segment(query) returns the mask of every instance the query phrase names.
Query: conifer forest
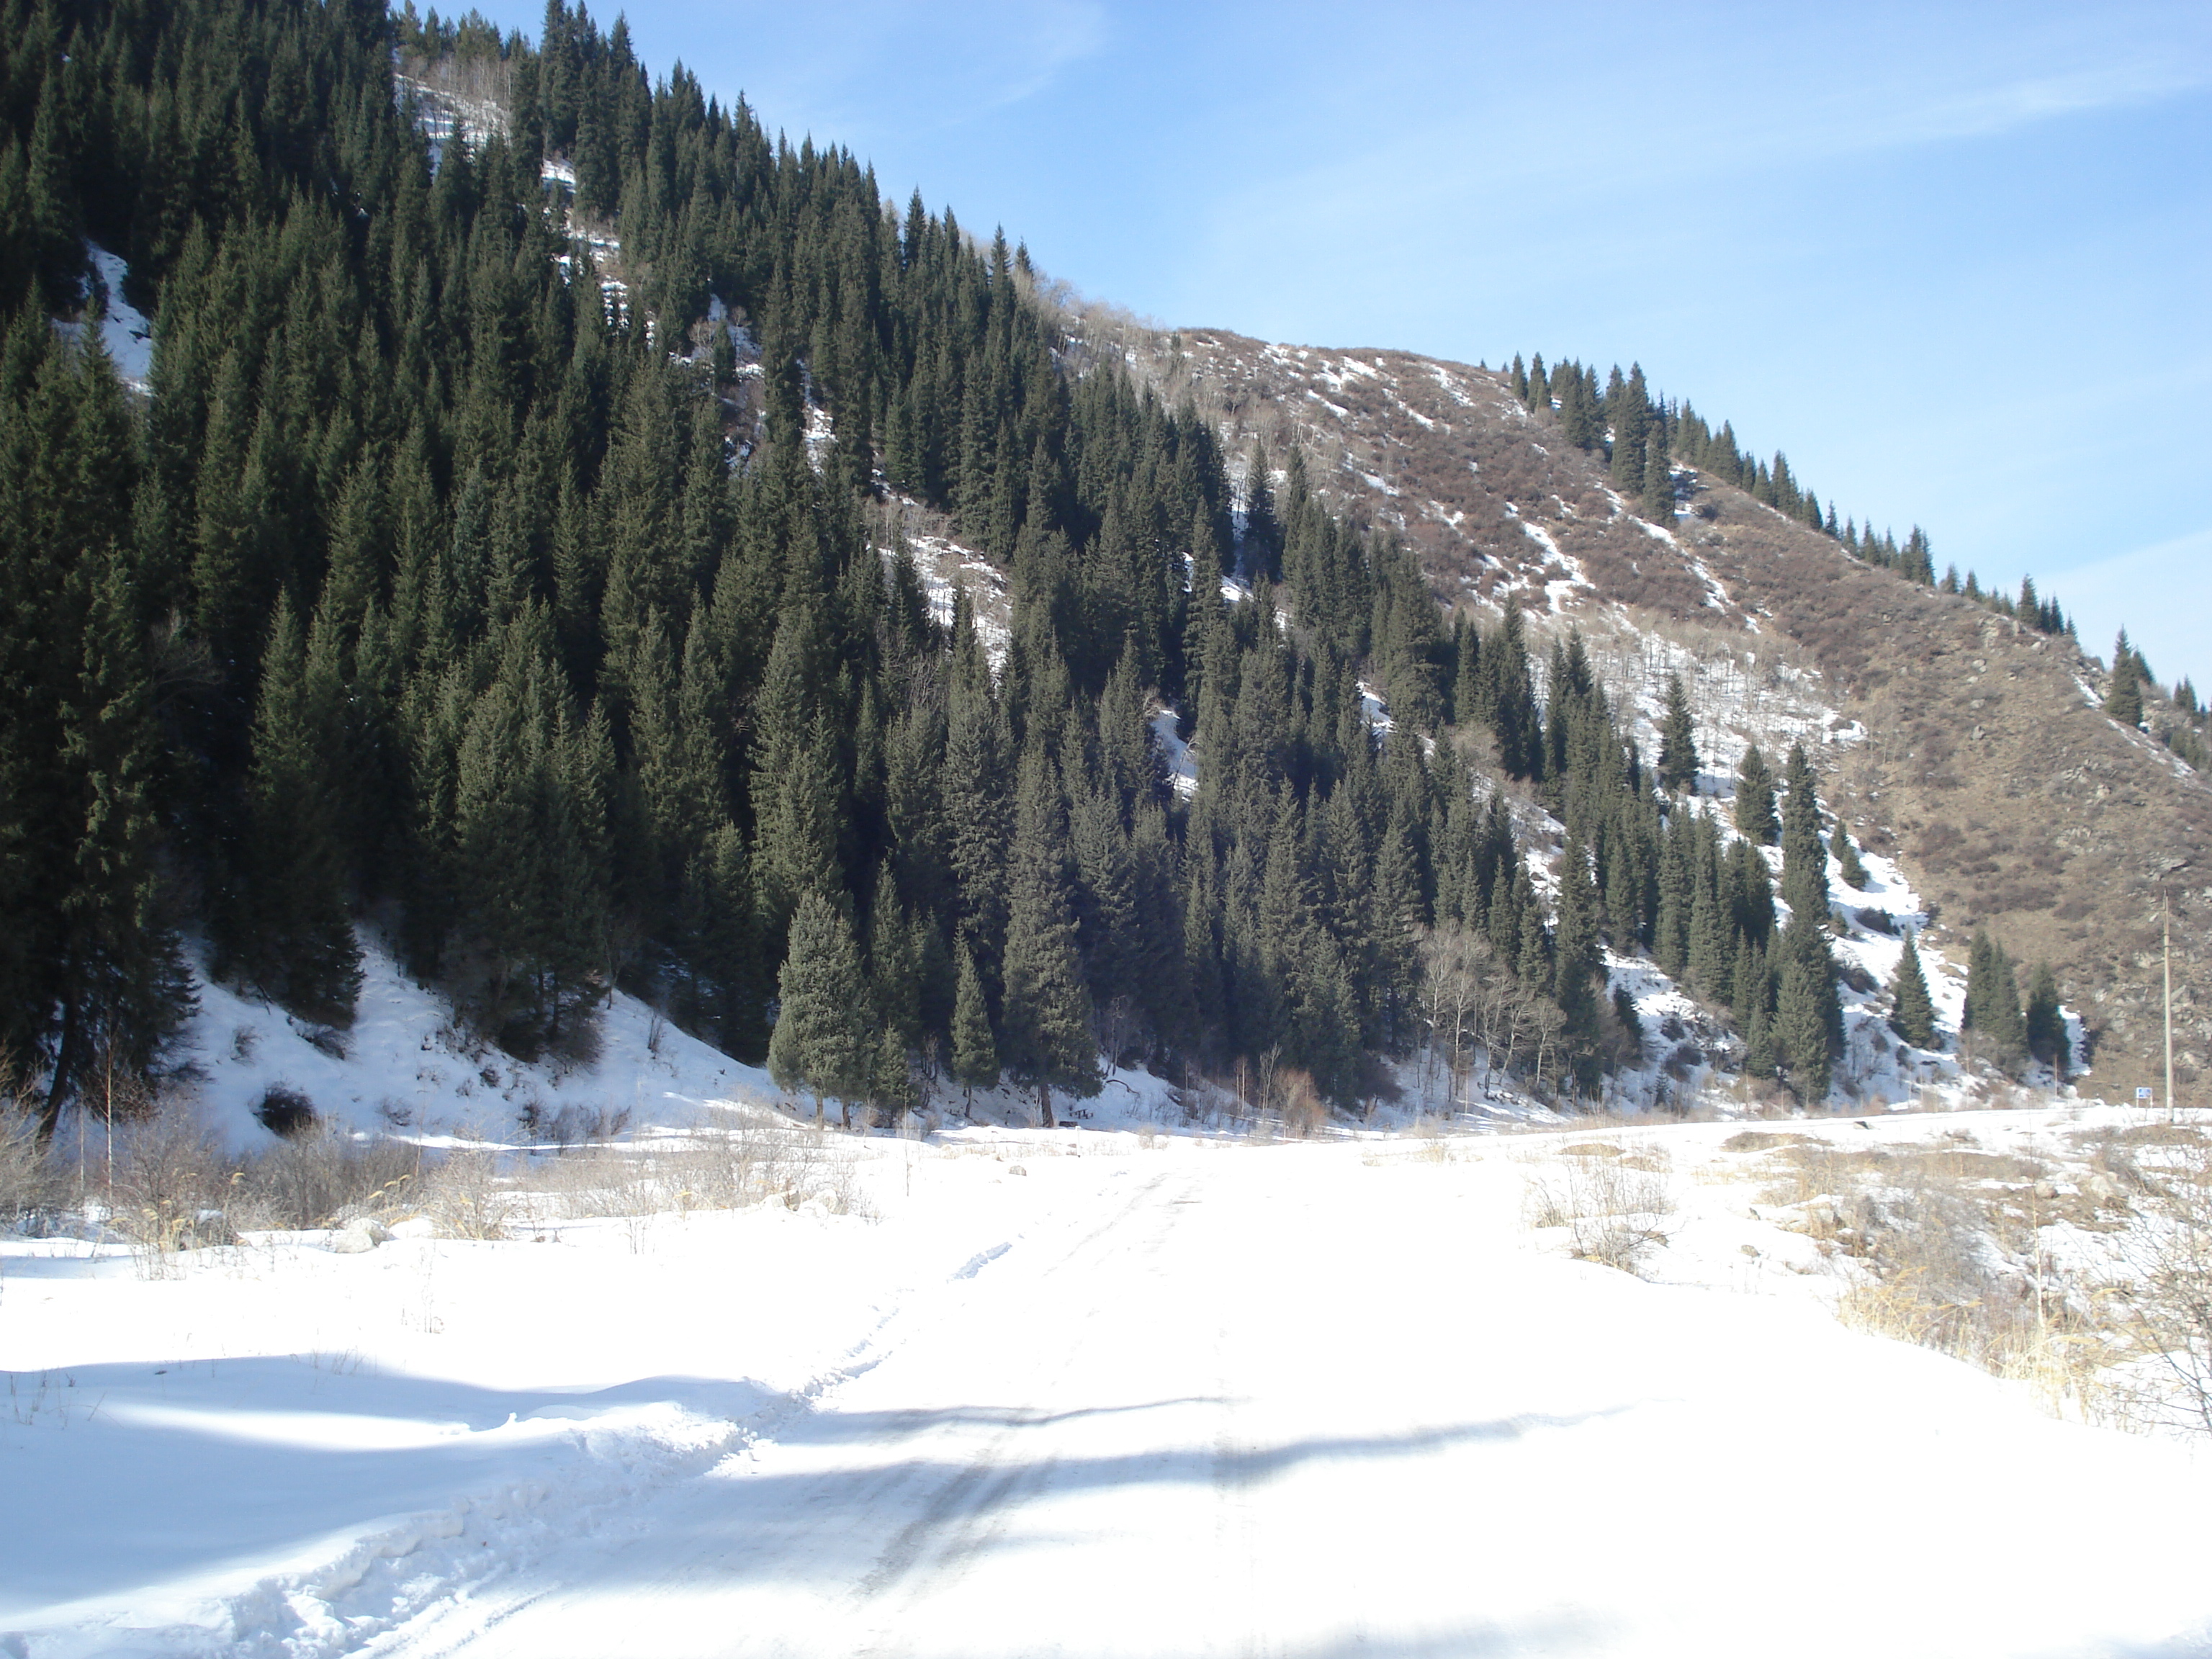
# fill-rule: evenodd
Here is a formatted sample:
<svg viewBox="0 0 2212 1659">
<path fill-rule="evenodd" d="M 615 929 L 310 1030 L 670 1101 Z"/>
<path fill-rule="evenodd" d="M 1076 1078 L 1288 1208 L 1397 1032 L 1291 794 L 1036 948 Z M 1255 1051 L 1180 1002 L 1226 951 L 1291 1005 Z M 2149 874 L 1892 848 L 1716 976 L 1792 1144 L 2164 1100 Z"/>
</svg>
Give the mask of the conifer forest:
<svg viewBox="0 0 2212 1659">
<path fill-rule="evenodd" d="M 485 1036 L 519 1057 L 588 1050 L 596 1008 L 618 986 L 816 1104 L 882 1117 L 933 1087 L 1022 1086 L 1047 1121 L 1120 1061 L 1179 1073 L 1302 1072 L 1321 1100 L 1355 1111 L 1437 1027 L 1447 984 L 1481 1006 L 1483 1048 L 1529 1088 L 1573 1099 L 1639 1050 L 1636 1008 L 1607 991 L 1605 952 L 1656 963 L 1741 1038 L 1745 1072 L 1817 1100 L 1844 1042 L 1826 863 L 1858 856 L 1802 749 L 1745 756 L 1732 805 L 1698 798 L 1698 733 L 1676 684 L 1656 753 L 1644 753 L 1574 633 L 1534 646 L 1520 611 L 1448 612 L 1399 538 L 1325 502 L 1299 451 L 1231 453 L 1215 425 L 1072 336 L 1018 245 L 884 191 L 851 153 L 773 138 L 751 111 L 638 62 L 625 30 L 550 0 L 537 42 L 361 0 L 10 0 L 0 46 L 0 1045 L 39 1064 L 48 1132 L 100 1068 L 156 1069 L 191 1003 L 191 962 L 323 1027 L 350 1022 L 370 934 Z M 1510 384 L 1603 462 L 1621 496 L 1673 521 L 1675 465 L 1701 468 L 1926 588 L 1938 585 L 1925 537 L 1877 538 L 1642 380 L 1536 358 Z M 1992 1042 L 2048 1061 L 2066 1039 L 2048 969 L 2021 1002 L 2012 959 L 1978 943 L 1968 1018 Z M 500 87 L 501 127 L 466 139 L 424 118 L 406 64 L 475 63 Z M 1003 576 L 1011 620 L 987 630 L 970 592 L 932 593 L 909 544 L 925 521 L 980 550 Z M 159 338 L 146 383 L 126 385 L 94 323 L 132 307 Z M 1894 1029 L 1930 1042 L 1929 993 L 1909 945 Z M 2048 635 L 2070 624 L 2033 590 L 1995 604 Z M 1565 835 L 1556 877 L 1524 854 L 1546 814 Z M 1196 783 L 1173 788 L 1166 758 L 1187 742 Z M 600 280 L 593 243 L 619 246 L 623 280 Z"/>
</svg>

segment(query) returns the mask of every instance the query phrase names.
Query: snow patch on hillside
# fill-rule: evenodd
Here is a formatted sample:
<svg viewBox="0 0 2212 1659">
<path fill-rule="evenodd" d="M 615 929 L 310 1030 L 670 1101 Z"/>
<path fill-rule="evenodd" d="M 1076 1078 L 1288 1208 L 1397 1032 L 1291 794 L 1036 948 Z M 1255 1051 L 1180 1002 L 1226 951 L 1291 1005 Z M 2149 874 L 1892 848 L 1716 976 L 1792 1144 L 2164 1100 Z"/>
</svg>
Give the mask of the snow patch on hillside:
<svg viewBox="0 0 2212 1659">
<path fill-rule="evenodd" d="M 1441 364 L 1431 362 L 1426 366 L 1430 374 L 1440 388 L 1459 406 L 1471 408 L 1475 406 L 1474 400 L 1462 388 L 1456 377 L 1446 371 Z"/>
<path fill-rule="evenodd" d="M 1197 767 L 1189 744 L 1179 735 L 1177 714 L 1171 708 L 1161 708 L 1149 717 L 1149 728 L 1162 756 L 1170 787 L 1177 798 L 1187 801 L 1195 794 L 1198 785 Z"/>
<path fill-rule="evenodd" d="M 83 245 L 95 275 L 86 297 L 89 301 L 97 294 L 105 307 L 100 323 L 100 337 L 120 380 L 128 389 L 143 393 L 149 390 L 154 351 L 153 325 L 125 298 L 125 286 L 130 272 L 126 261 L 89 240 Z M 82 338 L 85 324 L 59 321 L 53 324 L 58 337 L 73 343 Z"/>
<path fill-rule="evenodd" d="M 928 601 L 932 620 L 948 630 L 954 625 L 957 588 L 967 589 L 974 628 L 994 674 L 1003 670 L 1011 642 L 1009 605 L 1006 577 L 981 552 L 941 534 L 909 534 L 907 540 Z M 884 548 L 885 558 L 894 556 L 891 548 Z"/>
<path fill-rule="evenodd" d="M 268 1145 L 271 1138 L 254 1113 L 272 1087 L 304 1094 L 319 1118 L 356 1133 L 400 1134 L 435 1146 L 463 1139 L 507 1141 L 522 1135 L 524 1121 L 599 1133 L 726 1121 L 731 1112 L 772 1109 L 780 1095 L 764 1071 L 744 1064 L 679 1030 L 644 1004 L 617 991 L 598 1014 L 590 1057 L 524 1063 L 460 1026 L 443 996 L 409 978 L 379 941 L 363 940 L 363 981 L 352 1027 L 343 1033 L 307 1024 L 265 1000 L 198 975 L 198 1007 L 178 1051 L 206 1122 L 233 1148 Z"/>
</svg>

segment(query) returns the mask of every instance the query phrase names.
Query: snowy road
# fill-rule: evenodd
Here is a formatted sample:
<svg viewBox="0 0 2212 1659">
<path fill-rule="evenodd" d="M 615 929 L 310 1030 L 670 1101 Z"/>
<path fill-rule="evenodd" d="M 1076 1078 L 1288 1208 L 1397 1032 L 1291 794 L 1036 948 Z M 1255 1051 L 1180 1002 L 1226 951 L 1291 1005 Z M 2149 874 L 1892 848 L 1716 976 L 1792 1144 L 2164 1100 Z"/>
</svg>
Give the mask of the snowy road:
<svg viewBox="0 0 2212 1659">
<path fill-rule="evenodd" d="M 2176 1654 L 2212 1651 L 2212 1531 L 2200 1500 L 2203 1470 L 2172 1449 L 2046 1422 L 1995 1382 L 1922 1352 L 1850 1334 L 1814 1310 L 1765 1297 L 1655 1287 L 1603 1268 L 1530 1256 L 1502 1194 L 1503 1168 L 1362 1167 L 1340 1148 L 1132 1159 L 1108 1178 L 1066 1181 L 1065 1203 L 956 1287 L 944 1308 L 755 1447 L 476 1591 L 438 1601 L 368 1650 L 391 1655 L 1194 1656 L 1575 1654 Z"/>
</svg>

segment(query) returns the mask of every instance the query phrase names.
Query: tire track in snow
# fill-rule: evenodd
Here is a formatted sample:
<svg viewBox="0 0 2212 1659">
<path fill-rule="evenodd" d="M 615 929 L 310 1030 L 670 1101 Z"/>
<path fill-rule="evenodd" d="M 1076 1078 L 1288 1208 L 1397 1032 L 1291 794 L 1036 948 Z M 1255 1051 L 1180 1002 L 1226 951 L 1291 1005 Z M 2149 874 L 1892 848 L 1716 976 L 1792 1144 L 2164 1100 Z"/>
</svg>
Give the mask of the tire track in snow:
<svg viewBox="0 0 2212 1659">
<path fill-rule="evenodd" d="M 1018 1407 L 960 1469 L 944 1480 L 920 1514 L 897 1533 L 854 1589 L 856 1613 L 903 1587 L 896 1611 L 876 1618 L 866 1644 L 850 1650 L 860 1659 L 878 1659 L 912 1626 L 911 1611 L 956 1584 L 998 1543 L 1019 1511 L 1018 1498 L 1049 1486 L 1060 1462 L 1054 1455 L 1006 1467 L 1010 1451 L 1027 1434 L 1052 1423 L 1057 1415 L 1048 1405 L 1032 1404 Z M 1040 1294 L 1072 1269 L 1091 1276 L 1113 1258 L 1133 1248 L 1137 1266 L 1149 1267 L 1164 1250 L 1180 1218 L 1173 1202 L 1154 1201 L 1171 1177 L 1163 1173 L 1143 1184 L 1122 1206 L 1039 1269 L 1031 1294 Z M 1080 1373 L 1097 1334 L 1087 1322 L 1073 1341 L 1049 1354 L 1041 1351 L 1020 1392 L 1032 1402 L 1059 1398 L 1064 1379 Z M 1134 1246 L 1121 1243 L 1133 1220 L 1148 1210 L 1158 1224 Z"/>
</svg>

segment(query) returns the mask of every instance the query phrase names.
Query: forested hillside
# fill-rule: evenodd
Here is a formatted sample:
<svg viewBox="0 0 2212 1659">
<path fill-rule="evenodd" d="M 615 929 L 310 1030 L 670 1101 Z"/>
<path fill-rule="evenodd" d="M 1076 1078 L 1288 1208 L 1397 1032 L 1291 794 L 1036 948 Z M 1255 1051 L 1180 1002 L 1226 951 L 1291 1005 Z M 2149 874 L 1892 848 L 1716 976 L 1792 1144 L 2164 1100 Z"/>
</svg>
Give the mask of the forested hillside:
<svg viewBox="0 0 2212 1659">
<path fill-rule="evenodd" d="M 2100 657 L 2084 648 L 2057 599 L 2028 582 L 2002 592 L 1942 562 L 1923 531 L 1879 532 L 1814 495 L 1780 453 L 1762 463 L 1746 453 L 1733 429 L 1648 386 L 1642 374 L 1528 359 L 1491 369 L 1394 352 L 1277 346 L 1214 330 L 1160 331 L 1094 306 L 1071 319 L 1091 349 L 1127 359 L 1148 384 L 1215 418 L 1229 447 L 1297 446 L 1316 494 L 1350 520 L 1403 538 L 1447 604 L 1475 615 L 1521 601 L 1532 640 L 1580 635 L 1630 733 L 1656 744 L 1678 681 L 1715 788 L 1750 742 L 1775 757 L 1802 738 L 1815 763 L 1837 877 L 1838 927 L 1862 906 L 1834 830 L 1890 860 L 1916 890 L 1920 954 L 1972 978 L 1992 944 L 2014 955 L 2024 997 L 2045 963 L 2082 1023 L 2075 1064 L 2094 1060 L 2097 1089 L 2165 1088 L 2160 1001 L 2164 904 L 2172 907 L 2175 1079 L 2186 1093 L 2212 1054 L 2212 891 L 2192 859 L 2212 830 L 2206 710 L 2187 678 L 2162 685 L 2124 634 Z M 1986 1027 L 1953 1049 L 2021 1076 L 2019 1041 L 1990 1042 Z"/>
<path fill-rule="evenodd" d="M 1632 1006 L 1608 994 L 1604 956 L 1649 957 L 1738 1030 L 1746 1068 L 1817 1100 L 1843 1048 L 1826 866 L 1850 846 L 1821 814 L 1808 758 L 1773 755 L 1780 812 L 1686 811 L 1700 772 L 1686 719 L 1650 755 L 1572 635 L 1532 658 L 1516 597 L 1448 619 L 1402 531 L 1332 501 L 1297 451 L 1226 454 L 1218 420 L 1074 339 L 1019 248 L 884 195 L 852 155 L 788 143 L 555 0 L 537 44 L 352 0 L 192 0 L 176 5 L 12 0 L 0 74 L 0 1040 L 43 1076 L 47 1127 L 100 1070 L 156 1068 L 190 1000 L 189 958 L 329 1028 L 350 1020 L 366 928 L 511 1053 L 588 1052 L 593 1007 L 618 982 L 814 1098 L 896 1109 L 925 1075 L 1085 1094 L 1112 1059 L 1224 1073 L 1242 1060 L 1347 1107 L 1389 1087 L 1383 1065 L 1432 1034 L 1436 974 L 1473 975 L 1498 1015 L 1487 1042 L 1531 1087 L 1577 1093 L 1643 1053 Z M 1010 612 L 1001 653 L 963 593 L 940 607 L 907 543 L 924 532 L 977 550 L 1004 574 Z M 1639 433 L 1613 448 L 1620 489 L 1671 520 L 1674 474 Z M 122 382 L 93 323 L 127 304 L 154 319 L 147 384 Z M 1170 788 L 1152 720 L 1172 709 L 1199 760 L 1194 788 Z M 1787 512 L 1818 518 L 1780 460 L 1743 480 Z M 1595 380 L 1561 370 L 1565 420 L 1596 421 Z M 1925 566 L 1918 538 L 1864 549 Z M 1781 842 L 1782 912 L 1759 842 Z"/>
</svg>

